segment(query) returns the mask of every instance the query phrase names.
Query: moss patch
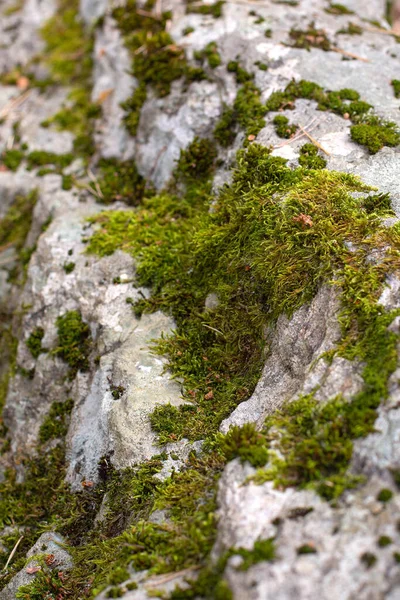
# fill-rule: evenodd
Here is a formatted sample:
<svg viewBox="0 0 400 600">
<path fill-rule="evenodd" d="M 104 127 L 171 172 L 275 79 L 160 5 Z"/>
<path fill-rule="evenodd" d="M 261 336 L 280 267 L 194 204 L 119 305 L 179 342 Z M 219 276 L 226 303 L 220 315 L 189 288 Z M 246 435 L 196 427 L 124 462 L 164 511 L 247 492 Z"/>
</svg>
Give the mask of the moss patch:
<svg viewBox="0 0 400 600">
<path fill-rule="evenodd" d="M 310 143 L 306 143 L 301 147 L 300 151 L 299 162 L 300 166 L 310 169 L 322 169 L 326 167 L 327 161 L 320 155 L 316 146 Z"/>
<path fill-rule="evenodd" d="M 102 201 L 106 203 L 117 201 L 123 201 L 130 205 L 137 205 L 141 200 L 145 192 L 145 181 L 138 172 L 135 164 L 132 160 L 128 161 L 119 161 L 116 159 L 103 159 L 99 161 L 97 166 L 98 172 L 97 176 L 99 185 L 102 195 Z"/>
<path fill-rule="evenodd" d="M 27 339 L 26 344 L 34 358 L 38 358 L 40 354 L 44 351 L 42 347 L 42 340 L 45 333 L 42 327 L 37 327 L 30 335 Z"/>
<path fill-rule="evenodd" d="M 354 12 L 344 5 L 339 3 L 330 3 L 329 7 L 328 7 L 324 9 L 326 13 L 336 15 L 352 15 L 355 13 Z"/>
<path fill-rule="evenodd" d="M 155 4 L 154 0 L 148 0 L 144 7 L 144 11 L 139 9 L 135 0 L 128 0 L 125 6 L 115 8 L 112 13 L 124 37 L 125 43 L 132 57 L 132 73 L 137 78 L 139 85 L 130 98 L 121 105 L 126 112 L 124 121 L 130 133 L 135 136 L 138 127 L 141 109 L 147 97 L 147 87 L 151 87 L 159 97 L 168 95 L 174 80 L 183 79 L 188 83 L 205 79 L 205 74 L 201 68 L 190 67 L 187 62 L 183 48 L 177 46 L 165 28 L 170 13 L 164 13 L 159 18 L 151 14 Z"/>
<path fill-rule="evenodd" d="M 273 120 L 273 125 L 274 123 L 276 133 L 279 137 L 288 139 L 292 137 L 297 132 L 298 126 L 294 124 L 290 124 L 288 118 L 283 115 L 277 115 Z"/>
<path fill-rule="evenodd" d="M 187 13 L 192 13 L 206 15 L 210 15 L 216 18 L 220 18 L 222 15 L 222 8 L 225 3 L 225 0 L 219 0 L 212 4 L 200 4 L 194 0 L 187 0 Z"/>
<path fill-rule="evenodd" d="M 83 322 L 81 315 L 78 311 L 69 311 L 62 316 L 58 317 L 56 322 L 58 334 L 58 344 L 56 348 L 53 352 L 56 355 L 61 357 L 70 367 L 69 378 L 73 379 L 78 371 L 87 371 L 89 367 L 89 356 L 91 349 L 91 338 L 89 326 Z"/>
<path fill-rule="evenodd" d="M 292 41 L 291 46 L 295 48 L 302 48 L 309 50 L 313 47 L 318 48 L 325 51 L 329 51 L 331 48 L 331 43 L 327 36 L 326 32 L 322 29 L 317 29 L 312 21 L 306 30 L 291 29 L 290 34 L 289 34 Z"/>
<path fill-rule="evenodd" d="M 393 88 L 394 94 L 396 98 L 400 98 L 400 80 L 393 79 L 395 80 L 392 80 L 391 84 Z"/>
<path fill-rule="evenodd" d="M 360 100 L 359 94 L 355 90 L 343 89 L 336 92 L 330 91 L 326 92 L 318 85 L 312 82 L 302 80 L 298 82 L 293 81 L 282 91 L 274 92 L 267 101 L 266 106 L 267 110 L 274 111 L 294 108 L 296 99 L 303 98 L 316 101 L 320 110 L 328 110 L 352 120 L 351 135 L 352 139 L 358 143 L 366 146 L 370 153 L 374 154 L 384 146 L 397 146 L 400 142 L 400 133 L 395 123 L 386 121 L 372 114 L 370 105 Z"/>
</svg>

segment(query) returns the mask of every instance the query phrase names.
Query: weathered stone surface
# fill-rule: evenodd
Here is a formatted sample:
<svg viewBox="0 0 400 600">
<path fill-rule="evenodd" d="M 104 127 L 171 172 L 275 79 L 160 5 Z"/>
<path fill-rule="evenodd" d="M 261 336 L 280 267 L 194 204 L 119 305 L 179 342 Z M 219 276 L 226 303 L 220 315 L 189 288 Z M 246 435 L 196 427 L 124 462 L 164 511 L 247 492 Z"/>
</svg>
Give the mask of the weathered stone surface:
<svg viewBox="0 0 400 600">
<path fill-rule="evenodd" d="M 221 481 L 219 494 L 220 514 L 218 539 L 215 549 L 216 554 L 233 547 L 252 549 L 255 541 L 275 537 L 277 557 L 272 563 L 262 562 L 253 566 L 245 573 L 238 570 L 235 557 L 231 559 L 226 574 L 235 599 L 267 600 L 274 598 L 285 600 L 293 597 L 305 599 L 361 598 L 365 599 L 395 597 L 399 588 L 398 566 L 393 558 L 393 547 L 399 543 L 395 522 L 399 508 L 398 497 L 388 505 L 377 501 L 376 496 L 383 487 L 387 488 L 390 484 L 386 478 L 372 477 L 366 486 L 359 491 L 350 493 L 334 508 L 311 492 L 289 489 L 282 491 L 273 488 L 273 484 L 267 482 L 261 486 L 251 484 L 243 485 L 244 480 L 255 471 L 235 461 L 228 465 Z M 360 558 L 367 552 L 376 555 L 377 561 L 373 569 L 368 570 Z M 393 546 L 382 548 L 378 546 L 378 538 L 384 534 L 393 540 Z M 315 549 L 315 553 L 303 554 L 298 551 L 306 543 Z"/>
<path fill-rule="evenodd" d="M 136 319 L 127 300 L 148 292 L 134 288 L 135 266 L 131 257 L 121 251 L 102 259 L 85 254 L 85 238 L 91 233 L 86 219 L 103 208 L 87 192 L 63 191 L 60 175 L 39 176 L 20 167 L 16 173 L 0 172 L 0 218 L 5 215 L 15 196 L 37 188 L 40 192 L 26 246 L 37 245 L 31 259 L 23 292 L 14 290 L 8 279 L 8 269 L 17 260 L 13 249 L 0 249 L 0 302 L 3 312 L 23 311 L 18 338 L 17 366 L 35 370 L 31 380 L 18 371 L 10 383 L 3 417 L 10 433 L 10 452 L 4 459 L 4 465 L 35 453 L 39 429 L 53 402 L 73 398 L 74 404 L 67 440 L 68 482 L 78 491 L 83 481 L 98 482 L 98 460 L 106 454 L 118 470 L 139 463 L 160 451 L 148 417 L 158 403 L 182 404 L 181 387 L 164 372 L 165 361 L 151 353 L 151 340 L 175 327 L 172 319 L 159 312 Z M 326 14 L 327 3 L 320 0 L 300 0 L 299 4 L 226 2 L 221 18 L 186 13 L 183 3 L 173 2 L 174 13 L 169 30 L 176 43 L 184 45 L 189 60 L 210 41 L 216 41 L 223 62 L 206 79 L 185 89 L 181 81 L 173 82 L 171 94 L 160 99 L 150 91 L 142 110 L 136 140 L 124 129 L 122 103 L 138 84 L 131 74 L 131 60 L 104 0 L 81 0 L 81 13 L 88 25 L 105 14 L 102 27 L 95 30 L 92 100 L 101 102 L 103 114 L 96 124 L 96 156 L 134 158 L 141 173 L 159 188 L 167 183 L 181 152 L 196 136 L 210 136 L 225 104 L 232 105 L 238 86 L 225 64 L 239 58 L 243 67 L 253 72 L 263 100 L 295 79 L 309 79 L 330 90 L 352 87 L 374 106 L 377 114 L 400 124 L 399 104 L 389 82 L 399 76 L 400 47 L 393 37 L 370 29 L 364 19 L 376 20 L 385 28 L 386 1 L 345 0 L 355 16 Z M 243 573 L 238 556 L 230 558 L 225 574 L 235 600 L 284 600 L 294 597 L 303 600 L 361 600 L 396 599 L 400 597 L 400 571 L 393 555 L 400 547 L 398 520 L 400 496 L 389 473 L 400 466 L 399 368 L 389 380 L 389 400 L 380 407 L 374 433 L 355 443 L 352 472 L 366 476 L 366 482 L 331 506 L 310 490 L 274 489 L 272 483 L 243 483 L 255 470 L 235 460 L 227 465 L 219 486 L 218 533 L 213 555 L 215 560 L 231 547 L 252 549 L 256 540 L 274 537 L 278 556 L 271 563 L 262 562 Z M 260 380 L 252 396 L 236 408 L 220 427 L 226 433 L 232 425 L 251 423 L 261 427 L 265 418 L 286 402 L 312 392 L 321 403 L 340 394 L 349 401 L 362 388 L 361 365 L 336 356 L 331 363 L 320 356 L 335 347 L 340 338 L 338 293 L 326 285 L 309 304 L 299 309 L 290 319 L 282 314 L 269 337 L 269 351 Z M 390 193 L 394 209 L 400 214 L 399 148 L 384 148 L 373 156 L 349 138 L 350 120 L 317 109 L 314 101 L 298 100 L 293 110 L 281 111 L 293 122 L 305 127 L 324 149 L 328 168 L 358 174 L 365 182 Z M 14 104 L 21 92 L 16 86 L 1 85 L 0 98 L 0 151 L 13 147 L 13 125 L 18 123 L 22 140 L 30 149 L 64 153 L 73 151 L 73 134 L 42 127 L 41 122 L 64 106 L 69 89 L 51 89 L 43 93 L 31 88 L 20 105 Z M 55 1 L 27 0 L 22 10 L 1 19 L 0 73 L 22 64 L 44 48 L 37 29 L 57 10 Z M 50 351 L 57 345 L 56 318 L 70 310 L 79 310 L 89 326 L 94 343 L 89 370 L 69 382 L 67 365 Z M 288 48 L 290 28 L 304 28 L 311 21 L 324 28 L 338 50 L 358 55 L 355 60 L 338 52 Z M 271 113 L 256 140 L 296 166 L 305 137 L 287 142 L 276 136 Z M 171 590 L 194 572 L 177 575 L 165 583 L 142 572 L 130 574 L 140 589 L 125 592 L 126 600 L 149 598 L 146 589 Z M 179 458 L 168 457 L 158 477 L 161 481 L 183 464 L 192 449 L 201 451 L 201 442 L 182 441 L 164 448 Z M 72 566 L 68 554 L 57 546 L 57 534 L 43 534 L 27 556 L 32 556 L 45 544 L 47 553 L 59 554 L 59 566 L 66 569 Z M 240 132 L 230 150 L 220 150 L 221 165 L 214 181 L 215 189 L 227 179 L 230 166 L 245 136 Z M 391 277 L 379 302 L 387 309 L 399 308 L 399 281 Z M 25 343 L 35 327 L 44 328 L 43 348 L 49 349 L 34 360 Z M 14 599 L 17 588 L 32 578 L 24 569 L 0 594 L 2 600 Z M 336 35 L 350 20 L 367 29 L 360 35 Z M 393 500 L 385 504 L 375 499 L 382 487 L 393 490 Z M 368 570 L 360 558 L 367 552 L 377 556 L 375 567 Z M 78 159 L 70 170 L 85 182 L 86 169 Z M 157 510 L 151 522 L 166 523 L 169 515 Z M 303 544 L 315 546 L 315 554 L 297 554 Z M 219 299 L 210 293 L 205 307 L 216 308 Z M 393 539 L 388 547 L 379 547 L 378 538 L 384 535 Z M 73 271 L 67 274 L 63 267 L 68 260 L 76 263 Z M 264 21 L 258 24 L 248 11 L 254 8 Z M 256 61 L 268 63 L 266 71 L 254 68 Z M 189 35 L 183 34 L 188 25 L 195 28 Z M 398 318 L 390 326 L 398 333 Z M 299 517 L 299 509 L 313 509 Z M 266 38 L 265 29 L 272 29 L 272 37 Z M 115 387 L 124 391 L 113 396 Z M 127 282 L 116 284 L 116 276 Z M 51 216 L 51 225 L 42 231 Z M 97 600 L 107 598 L 107 590 Z"/>
<path fill-rule="evenodd" d="M 60 535 L 53 532 L 46 532 L 41 535 L 31 549 L 27 552 L 27 562 L 25 566 L 0 593 L 1 600 L 14 600 L 19 587 L 31 583 L 35 578 L 35 571 L 29 573 L 29 570 L 37 567 L 41 568 L 37 558 L 52 554 L 52 563 L 51 568 L 61 572 L 71 570 L 73 563 L 71 556 L 62 546 L 66 542 Z"/>
<path fill-rule="evenodd" d="M 256 423 L 261 427 L 266 417 L 281 407 L 283 403 L 303 394 L 308 394 L 315 391 L 317 399 L 323 401 L 337 394 L 349 398 L 362 388 L 362 379 L 359 373 L 360 369 L 357 365 L 343 358 L 335 357 L 331 364 L 320 356 L 333 349 L 340 338 L 340 329 L 337 318 L 340 307 L 336 293 L 332 288 L 323 287 L 311 303 L 300 308 L 290 320 L 285 316 L 280 317 L 272 337 L 269 354 L 262 375 L 255 391 L 250 399 L 240 404 L 221 425 L 221 431 L 226 433 L 232 425 L 242 425 L 249 422 Z"/>
</svg>

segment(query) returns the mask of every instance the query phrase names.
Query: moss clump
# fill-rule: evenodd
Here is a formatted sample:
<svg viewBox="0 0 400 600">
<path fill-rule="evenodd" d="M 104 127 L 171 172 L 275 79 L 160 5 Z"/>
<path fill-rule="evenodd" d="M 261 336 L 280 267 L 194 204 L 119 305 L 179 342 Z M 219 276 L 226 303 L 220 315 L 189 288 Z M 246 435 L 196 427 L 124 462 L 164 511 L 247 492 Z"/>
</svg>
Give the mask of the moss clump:
<svg viewBox="0 0 400 600">
<path fill-rule="evenodd" d="M 265 540 L 257 540 L 254 544 L 253 550 L 249 550 L 242 548 L 233 550 L 232 552 L 239 555 L 244 559 L 238 570 L 247 571 L 252 566 L 264 561 L 272 561 L 275 557 L 275 547 L 273 537 Z"/>
<path fill-rule="evenodd" d="M 226 147 L 230 146 L 233 142 L 236 136 L 236 115 L 234 110 L 230 108 L 225 107 L 223 111 L 222 115 L 216 126 L 214 130 L 214 137 L 221 146 Z"/>
<path fill-rule="evenodd" d="M 397 80 L 395 79 L 391 81 L 391 84 L 393 88 L 395 97 L 398 98 L 400 98 L 400 80 Z"/>
<path fill-rule="evenodd" d="M 22 250 L 27 236 L 30 230 L 33 210 L 37 200 L 37 192 L 34 191 L 26 196 L 17 196 L 5 215 L 0 221 L 0 247 L 4 247 L 10 245 L 14 245 L 17 250 Z"/>
<path fill-rule="evenodd" d="M 380 536 L 377 543 L 378 543 L 378 546 L 382 548 L 391 545 L 393 542 L 392 538 L 388 536 L 384 535 L 382 536 Z"/>
<path fill-rule="evenodd" d="M 340 34 L 355 35 L 361 35 L 363 32 L 363 28 L 354 23 L 350 22 L 349 21 L 347 28 L 342 28 L 336 33 Z"/>
<path fill-rule="evenodd" d="M 57 348 L 52 352 L 56 355 L 61 357 L 70 367 L 69 378 L 73 379 L 78 371 L 86 371 L 89 367 L 89 356 L 91 349 L 91 339 L 89 326 L 83 322 L 81 315 L 78 311 L 69 311 L 62 316 L 58 317 L 56 322 L 58 334 L 58 343 Z"/>
<path fill-rule="evenodd" d="M 205 59 L 207 60 L 209 67 L 213 69 L 221 65 L 222 62 L 220 54 L 219 55 L 217 44 L 214 42 L 210 42 L 202 51 L 198 51 L 194 53 L 196 60 L 202 61 Z"/>
<path fill-rule="evenodd" d="M 238 91 L 233 107 L 236 113 L 237 122 L 244 129 L 247 136 L 251 135 L 256 136 L 265 125 L 265 121 L 264 117 L 267 111 L 265 106 L 261 103 L 261 92 L 252 81 L 247 81 Z"/>
<path fill-rule="evenodd" d="M 42 347 L 42 340 L 45 333 L 43 328 L 37 327 L 30 335 L 27 340 L 26 344 L 30 351 L 33 357 L 37 359 L 42 352 L 44 351 Z"/>
<path fill-rule="evenodd" d="M 8 170 L 15 171 L 18 169 L 22 162 L 24 158 L 25 153 L 21 150 L 15 149 L 10 149 L 12 150 L 7 150 L 3 152 L 0 159 L 2 164 L 6 166 Z"/>
<path fill-rule="evenodd" d="M 238 61 L 230 61 L 227 66 L 228 71 L 235 73 L 237 82 L 244 84 L 238 91 L 234 104 L 232 108 L 225 108 L 220 120 L 217 124 L 214 133 L 217 140 L 220 144 L 226 147 L 232 142 L 236 135 L 235 130 L 238 126 L 242 127 L 245 131 L 247 139 L 250 135 L 250 140 L 254 140 L 255 137 L 265 125 L 265 121 L 264 117 L 267 111 L 261 102 L 261 93 L 253 81 L 253 75 L 249 73 L 241 67 Z"/>
<path fill-rule="evenodd" d="M 225 0 L 218 0 L 213 4 L 203 4 L 199 5 L 198 3 L 193 0 L 188 0 L 186 12 L 188 13 L 192 13 L 206 15 L 210 15 L 216 18 L 220 18 L 222 15 L 222 8 L 225 3 Z"/>
<path fill-rule="evenodd" d="M 74 262 L 68 262 L 63 265 L 63 268 L 66 274 L 69 274 L 73 272 L 76 266 Z"/>
<path fill-rule="evenodd" d="M 136 135 L 139 124 L 141 109 L 147 97 L 146 85 L 144 83 L 140 83 L 131 96 L 125 101 L 121 103 L 121 106 L 125 112 L 123 119 L 125 125 L 128 131 L 132 136 Z"/>
<path fill-rule="evenodd" d="M 69 417 L 73 407 L 73 399 L 69 399 L 64 402 L 54 402 L 51 407 L 49 412 L 41 426 L 39 432 L 39 441 L 43 444 L 54 439 L 64 439 L 67 433 L 69 422 Z"/>
<path fill-rule="evenodd" d="M 256 61 L 254 64 L 261 70 L 263 71 L 267 71 L 269 68 L 268 64 L 264 63 L 260 61 Z"/>
<path fill-rule="evenodd" d="M 217 436 L 216 444 L 219 452 L 221 452 L 225 459 L 229 461 L 236 457 L 240 457 L 242 461 L 248 461 L 253 467 L 262 467 L 268 462 L 269 454 L 265 442 L 264 436 L 256 430 L 253 424 L 247 424 L 241 427 L 232 427 L 226 436 Z"/>
<path fill-rule="evenodd" d="M 371 154 L 376 154 L 383 146 L 396 147 L 400 142 L 400 134 L 398 129 L 396 123 L 392 122 L 384 121 L 375 116 L 368 116 L 363 122 L 352 126 L 351 129 L 351 136 L 353 140 L 362 145 L 366 146 Z"/>
<path fill-rule="evenodd" d="M 242 67 L 241 67 L 239 62 L 233 60 L 228 62 L 227 66 L 227 70 L 232 73 L 235 73 L 237 83 L 242 84 L 252 80 L 254 76 L 250 73 L 249 73 Z"/>
<path fill-rule="evenodd" d="M 0 250 L 11 246 L 14 247 L 17 253 L 17 264 L 10 269 L 9 274 L 9 280 L 16 284 L 23 283 L 28 263 L 34 247 L 26 247 L 26 240 L 31 227 L 33 211 L 37 200 L 37 191 L 35 190 L 24 196 L 17 196 L 0 222 Z"/>
<path fill-rule="evenodd" d="M 366 552 L 361 555 L 360 559 L 367 569 L 369 569 L 373 567 L 376 563 L 377 562 L 377 558 L 374 554 L 369 552 Z"/>
<path fill-rule="evenodd" d="M 303 30 L 291 29 L 289 34 L 292 41 L 291 46 L 295 48 L 303 48 L 309 51 L 312 47 L 317 48 L 328 52 L 331 48 L 331 43 L 323 29 L 317 29 L 312 21 L 309 25 L 307 30 Z"/>
<path fill-rule="evenodd" d="M 288 139 L 292 137 L 297 132 L 298 126 L 294 124 L 290 124 L 288 118 L 282 115 L 277 115 L 273 120 L 273 125 L 274 123 L 276 133 L 279 137 Z"/>
<path fill-rule="evenodd" d="M 323 157 L 319 155 L 317 147 L 310 143 L 307 143 L 302 146 L 300 150 L 299 163 L 302 167 L 309 169 L 322 169 L 326 167 L 327 161 Z"/>
<path fill-rule="evenodd" d="M 300 555 L 309 554 L 313 554 L 317 553 L 317 551 L 314 545 L 308 544 L 304 544 L 297 549 L 297 554 Z"/>
<path fill-rule="evenodd" d="M 100 159 L 97 166 L 98 170 L 98 181 L 102 196 L 103 203 L 110 203 L 116 201 L 123 201 L 130 205 L 138 205 L 142 199 L 145 192 L 145 180 L 138 172 L 135 164 L 132 160 L 128 161 L 120 161 L 116 159 Z"/>
<path fill-rule="evenodd" d="M 377 498 L 377 500 L 384 503 L 388 502 L 392 499 L 393 495 L 393 493 L 390 489 L 384 488 L 378 493 Z"/>
<path fill-rule="evenodd" d="M 51 152 L 43 151 L 33 151 L 27 155 L 27 168 L 30 169 L 41 167 L 49 165 L 54 165 L 56 171 L 59 171 L 66 167 L 70 165 L 74 159 L 73 154 L 67 154 L 59 155 Z"/>
<path fill-rule="evenodd" d="M 205 138 L 200 138 L 196 137 L 186 150 L 182 150 L 177 164 L 176 173 L 185 180 L 192 179 L 203 178 L 207 179 L 212 175 L 217 152 L 213 142 Z"/>
<path fill-rule="evenodd" d="M 330 3 L 329 7 L 328 7 L 324 9 L 326 13 L 336 15 L 350 15 L 354 14 L 354 12 L 344 5 L 339 3 Z"/>
<path fill-rule="evenodd" d="M 56 14 L 46 22 L 41 31 L 41 35 L 46 44 L 44 56 L 47 64 L 52 74 L 54 81 L 64 85 L 79 84 L 90 79 L 92 67 L 92 60 L 91 55 L 93 47 L 93 39 L 86 34 L 83 23 L 79 16 L 79 3 L 75 0 L 68 2 L 62 0 Z"/>
</svg>

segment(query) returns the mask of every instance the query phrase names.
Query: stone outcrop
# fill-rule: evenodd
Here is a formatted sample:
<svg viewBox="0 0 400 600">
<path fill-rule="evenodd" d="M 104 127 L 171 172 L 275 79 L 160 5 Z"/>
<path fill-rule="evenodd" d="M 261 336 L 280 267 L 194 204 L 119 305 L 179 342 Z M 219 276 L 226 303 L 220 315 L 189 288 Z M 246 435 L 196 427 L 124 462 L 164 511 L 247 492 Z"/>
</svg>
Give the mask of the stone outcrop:
<svg viewBox="0 0 400 600">
<path fill-rule="evenodd" d="M 160 23 L 162 12 L 171 11 L 164 29 L 172 37 L 172 52 L 182 48 L 191 67 L 210 42 L 217 44 L 218 64 L 213 68 L 203 56 L 204 79 L 190 81 L 176 77 L 168 94 L 160 94 L 147 82 L 147 95 L 142 103 L 135 136 L 126 126 L 126 104 L 144 82 L 132 72 L 132 57 L 146 55 L 145 43 L 132 53 L 107 0 L 82 0 L 76 18 L 90 41 L 91 70 L 86 99 L 102 109 L 84 123 L 95 149 L 87 157 L 76 149 L 77 131 L 45 123 L 66 106 L 77 115 L 70 92 L 77 82 L 60 79 L 44 85 L 51 71 L 41 28 L 65 8 L 62 2 L 27 0 L 22 6 L 0 0 L 0 297 L 4 442 L 0 460 L 5 508 L 0 497 L 1 545 L 5 582 L 0 599 L 112 597 L 140 600 L 152 597 L 154 590 L 166 598 L 215 598 L 219 600 L 334 600 L 395 600 L 400 597 L 400 467 L 399 364 L 391 371 L 371 432 L 353 438 L 348 473 L 357 480 L 333 498 L 325 498 L 311 481 L 289 485 L 274 475 L 260 480 L 258 468 L 239 453 L 222 459 L 222 450 L 207 468 L 217 473 L 198 506 L 205 506 L 214 492 L 216 499 L 214 530 L 194 560 L 165 559 L 163 565 L 125 559 L 118 576 L 95 580 L 99 562 L 109 562 L 109 573 L 114 573 L 113 560 L 126 542 L 133 555 L 154 550 L 149 536 L 142 544 L 129 538 L 130 527 L 158 527 L 167 532 L 178 530 L 173 493 L 168 489 L 169 504 L 161 494 L 179 472 L 195 472 L 204 455 L 232 431 L 253 425 L 258 432 L 285 406 L 309 396 L 321 407 L 336 399 L 349 404 L 372 385 L 363 375 L 369 357 L 343 353 L 343 290 L 330 274 L 303 304 L 270 320 L 265 328 L 263 364 L 257 384 L 229 411 L 210 434 L 177 435 L 168 427 L 160 434 L 154 414 L 164 407 L 183 421 L 190 416 L 197 390 L 188 390 L 187 371 L 170 373 L 171 359 L 154 352 L 154 341 L 172 336 L 179 324 L 163 308 L 165 289 L 148 312 L 132 311 L 132 305 L 153 301 L 152 291 L 137 275 L 142 257 L 125 243 L 114 252 L 87 253 L 88 241 L 105 227 L 102 210 L 131 214 L 120 188 L 109 204 L 101 187 L 101 159 L 115 159 L 116 185 L 122 187 L 121 165 L 133 160 L 146 192 L 180 194 L 184 183 L 171 184 L 180 157 L 196 138 L 212 138 L 224 110 L 234 105 L 242 83 L 233 62 L 251 75 L 261 105 L 293 81 L 310 80 L 326 91 L 352 90 L 371 106 L 381 125 L 389 121 L 400 128 L 400 45 L 388 23 L 385 0 L 344 0 L 344 5 L 317 0 L 247 2 L 235 0 L 222 3 L 222 16 L 195 10 L 210 3 L 169 1 L 137 5 L 139 14 Z M 212 184 L 213 194 L 231 181 L 238 149 L 256 144 L 270 148 L 270 155 L 296 170 L 304 143 L 312 141 L 329 170 L 358 176 L 365 184 L 389 195 L 393 214 L 378 219 L 387 230 L 398 222 L 400 207 L 400 138 L 372 153 L 351 135 L 352 115 L 336 109 L 321 110 L 314 98 L 302 95 L 264 113 L 262 125 L 254 135 L 240 117 L 233 126 L 232 144 L 218 145 Z M 13 518 L 12 493 L 19 508 L 24 504 L 17 491 L 30 476 L 29 460 L 38 461 L 59 446 L 66 455 L 59 477 L 71 494 L 91 494 L 82 514 L 87 523 L 76 540 L 73 531 L 83 524 L 40 512 L 37 536 L 31 525 Z M 118 482 L 107 488 L 109 473 L 131 473 L 154 460 L 161 461 L 153 478 L 155 502 L 148 508 L 148 482 L 128 497 L 132 504 L 143 495 L 143 504 L 128 516 L 118 503 Z M 375 290 L 377 312 L 394 315 L 386 330 L 400 339 L 400 287 L 397 264 Z M 73 312 L 88 330 L 74 348 L 82 351 L 86 342 L 85 368 L 74 368 L 62 348 L 60 319 Z M 3 245 L 1 223 L 18 228 L 12 212 L 17 197 L 38 196 L 25 222 L 30 222 L 20 248 L 11 235 Z M 63 434 L 46 437 L 43 432 L 53 407 L 71 405 Z M 124 534 L 107 559 L 85 552 L 94 539 L 111 540 Z M 371 244 L 367 233 L 363 238 L 370 264 L 390 264 L 381 257 L 389 245 Z M 18 588 L 37 582 L 48 567 L 53 587 L 18 596 Z M 296 136 L 279 137 L 273 118 L 284 115 L 298 127 Z M 54 162 L 32 163 L 34 151 L 70 157 L 64 167 Z M 207 324 L 207 311 L 218 311 L 219 297 L 211 292 L 204 303 L 204 325 L 222 335 L 218 328 Z M 278 435 L 268 449 L 267 470 L 282 456 Z M 274 556 L 255 556 L 257 542 L 273 539 Z M 205 568 L 211 588 L 193 588 L 195 595 L 172 595 L 188 593 Z M 21 153 L 15 169 L 6 159 L 14 149 Z M 21 535 L 35 543 L 31 549 L 14 544 Z M 39 352 L 32 351 L 31 339 L 39 334 Z M 86 58 L 77 51 L 69 60 L 79 62 Z M 296 30 L 304 33 L 301 44 L 294 43 Z M 182 354 L 187 340 L 178 328 Z M 191 273 L 186 264 L 182 268 L 182 281 Z M 54 554 L 56 567 L 42 562 Z M 198 498 L 191 487 L 185 499 Z M 180 216 L 176 210 L 170 221 L 171 227 Z M 360 252 L 349 240 L 348 252 Z M 248 190 L 257 187 L 255 173 Z M 55 571 L 66 571 L 65 582 Z M 60 536 L 58 524 L 69 530 Z M 244 570 L 247 553 L 253 557 Z M 250 127 L 258 116 L 250 113 Z M 393 257 L 399 251 L 393 240 Z M 243 321 L 250 319 L 243 307 Z"/>
</svg>

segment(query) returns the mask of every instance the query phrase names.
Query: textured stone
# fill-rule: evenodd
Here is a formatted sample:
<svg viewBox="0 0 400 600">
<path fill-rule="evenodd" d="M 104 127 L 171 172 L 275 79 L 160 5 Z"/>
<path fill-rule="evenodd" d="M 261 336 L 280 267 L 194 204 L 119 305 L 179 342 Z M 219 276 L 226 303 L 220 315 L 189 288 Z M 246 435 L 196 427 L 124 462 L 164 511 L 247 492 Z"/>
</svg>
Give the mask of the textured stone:
<svg viewBox="0 0 400 600">
<path fill-rule="evenodd" d="M 51 568 L 55 569 L 59 572 L 67 571 L 71 569 L 74 564 L 70 555 L 62 546 L 66 542 L 60 535 L 53 532 L 46 532 L 41 535 L 31 549 L 27 552 L 27 562 L 24 568 L 16 574 L 6 587 L 0 591 L 0 596 L 1 600 L 15 600 L 17 591 L 19 587 L 30 583 L 35 579 L 35 574 L 27 572 L 29 569 L 39 566 L 39 561 L 32 557 L 47 555 L 54 555 L 54 561 Z"/>
</svg>

